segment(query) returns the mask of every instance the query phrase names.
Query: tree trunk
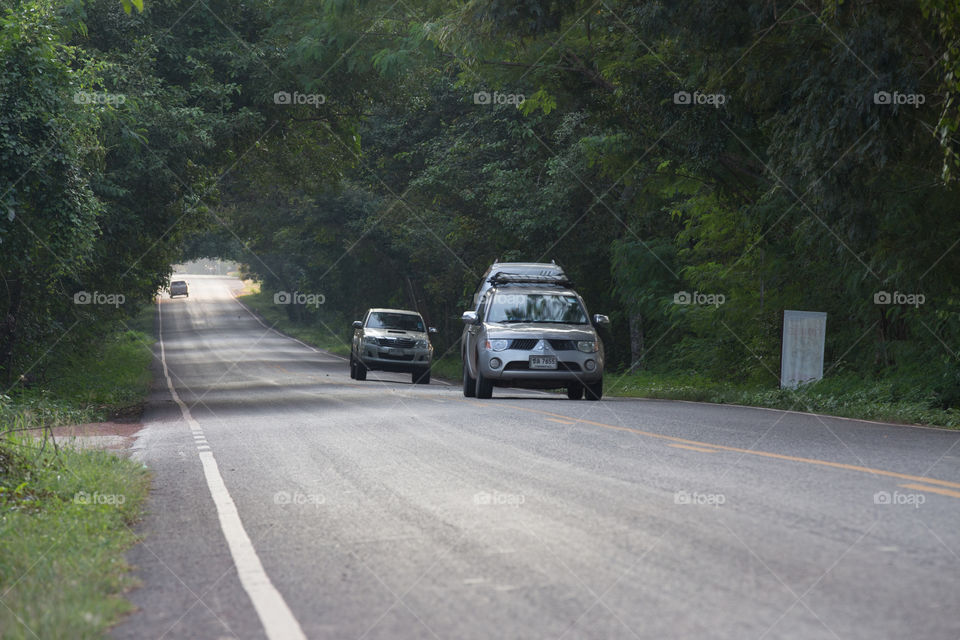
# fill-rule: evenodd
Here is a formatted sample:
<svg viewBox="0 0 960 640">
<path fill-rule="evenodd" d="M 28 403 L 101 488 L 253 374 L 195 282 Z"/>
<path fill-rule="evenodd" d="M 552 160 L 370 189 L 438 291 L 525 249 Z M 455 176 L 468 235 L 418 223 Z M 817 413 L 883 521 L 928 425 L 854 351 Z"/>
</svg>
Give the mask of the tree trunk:
<svg viewBox="0 0 960 640">
<path fill-rule="evenodd" d="M 21 294 L 22 286 L 19 278 L 11 278 L 6 281 L 8 299 L 9 303 L 0 323 L 0 375 L 5 381 L 5 386 L 9 386 L 12 382 L 13 376 L 12 366 L 16 340 L 17 321 L 21 304 Z"/>
<path fill-rule="evenodd" d="M 633 370 L 643 368 L 643 358 L 645 345 L 642 314 L 636 313 L 630 315 L 629 324 L 631 355 L 631 362 L 630 369 Z"/>
</svg>

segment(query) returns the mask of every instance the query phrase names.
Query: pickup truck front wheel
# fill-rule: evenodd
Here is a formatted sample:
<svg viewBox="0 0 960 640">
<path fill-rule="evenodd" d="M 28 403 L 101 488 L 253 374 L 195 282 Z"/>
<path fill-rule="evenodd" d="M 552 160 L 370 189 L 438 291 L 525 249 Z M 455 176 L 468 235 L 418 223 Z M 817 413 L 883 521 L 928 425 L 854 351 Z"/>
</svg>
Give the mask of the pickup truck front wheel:
<svg viewBox="0 0 960 640">
<path fill-rule="evenodd" d="M 488 399 L 492 397 L 493 384 L 491 380 L 483 375 L 482 372 L 478 371 L 476 381 L 476 397 L 480 399 Z"/>
<path fill-rule="evenodd" d="M 466 361 L 463 362 L 463 396 L 470 398 L 475 397 L 476 385 L 476 380 L 469 375 L 468 367 Z"/>
<path fill-rule="evenodd" d="M 587 400 L 594 400 L 592 401 L 600 400 L 603 394 L 603 381 L 602 378 L 596 382 L 585 384 L 585 396 Z"/>
</svg>

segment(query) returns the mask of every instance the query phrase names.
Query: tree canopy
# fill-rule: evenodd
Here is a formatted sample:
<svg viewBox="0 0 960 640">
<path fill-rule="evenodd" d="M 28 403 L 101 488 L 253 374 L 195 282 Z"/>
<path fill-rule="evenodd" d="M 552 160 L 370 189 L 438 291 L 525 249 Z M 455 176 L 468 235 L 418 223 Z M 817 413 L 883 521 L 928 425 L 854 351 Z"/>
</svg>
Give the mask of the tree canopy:
<svg viewBox="0 0 960 640">
<path fill-rule="evenodd" d="M 269 288 L 324 293 L 323 308 L 289 310 L 301 320 L 343 329 L 368 306 L 416 306 L 442 331 L 441 346 L 455 348 L 459 316 L 484 269 L 495 259 L 558 260 L 572 276 L 593 311 L 610 313 L 615 325 L 606 345 L 615 367 L 696 371 L 776 385 L 781 316 L 785 308 L 828 312 L 827 370 L 871 377 L 906 373 L 942 407 L 960 404 L 958 105 L 959 8 L 947 0 L 677 2 L 645 0 L 300 1 L 218 2 L 5 0 L 0 35 L 0 234 L 4 319 L 0 331 L 0 367 L 9 377 L 30 366 L 54 340 L 115 321 L 152 296 L 183 253 L 228 252 Z M 73 304 L 77 290 L 123 293 L 129 303 L 118 307 Z M 682 304 L 682 291 L 721 295 L 723 304 Z"/>
</svg>

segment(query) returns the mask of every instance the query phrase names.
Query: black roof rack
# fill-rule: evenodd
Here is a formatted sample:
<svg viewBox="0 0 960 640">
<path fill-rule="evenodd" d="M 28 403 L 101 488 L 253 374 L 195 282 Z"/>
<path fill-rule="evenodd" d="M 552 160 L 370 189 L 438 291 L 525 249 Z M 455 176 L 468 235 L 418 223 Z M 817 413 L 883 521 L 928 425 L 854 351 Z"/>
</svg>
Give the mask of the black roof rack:
<svg viewBox="0 0 960 640">
<path fill-rule="evenodd" d="M 498 257 L 494 262 L 493 264 L 501 264 L 508 263 L 501 258 L 503 257 Z M 549 263 L 557 266 L 560 267 L 560 266 L 556 261 L 555 259 L 551 259 Z M 517 261 L 510 261 L 513 262 L 525 262 L 521 260 Z"/>
<path fill-rule="evenodd" d="M 493 285 L 506 284 L 530 284 L 553 285 L 569 287 L 573 285 L 572 281 L 565 275 L 546 275 L 516 274 L 504 272 L 498 272 L 489 278 L 487 281 Z"/>
</svg>

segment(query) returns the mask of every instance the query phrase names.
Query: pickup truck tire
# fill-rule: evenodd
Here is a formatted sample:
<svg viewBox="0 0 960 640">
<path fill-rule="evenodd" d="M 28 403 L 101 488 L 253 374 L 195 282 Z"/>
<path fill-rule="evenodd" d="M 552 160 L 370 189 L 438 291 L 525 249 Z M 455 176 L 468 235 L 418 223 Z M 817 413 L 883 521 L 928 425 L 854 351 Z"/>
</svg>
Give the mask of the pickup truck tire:
<svg viewBox="0 0 960 640">
<path fill-rule="evenodd" d="M 479 399 L 488 399 L 492 397 L 493 384 L 491 380 L 483 376 L 482 372 L 479 371 L 476 379 L 476 397 Z"/>
<path fill-rule="evenodd" d="M 585 396 L 587 400 L 591 400 L 593 401 L 600 400 L 603 394 L 603 379 L 585 385 Z"/>
<path fill-rule="evenodd" d="M 466 361 L 463 362 L 463 396 L 470 398 L 475 397 L 476 385 L 476 380 L 469 375 Z"/>
</svg>

